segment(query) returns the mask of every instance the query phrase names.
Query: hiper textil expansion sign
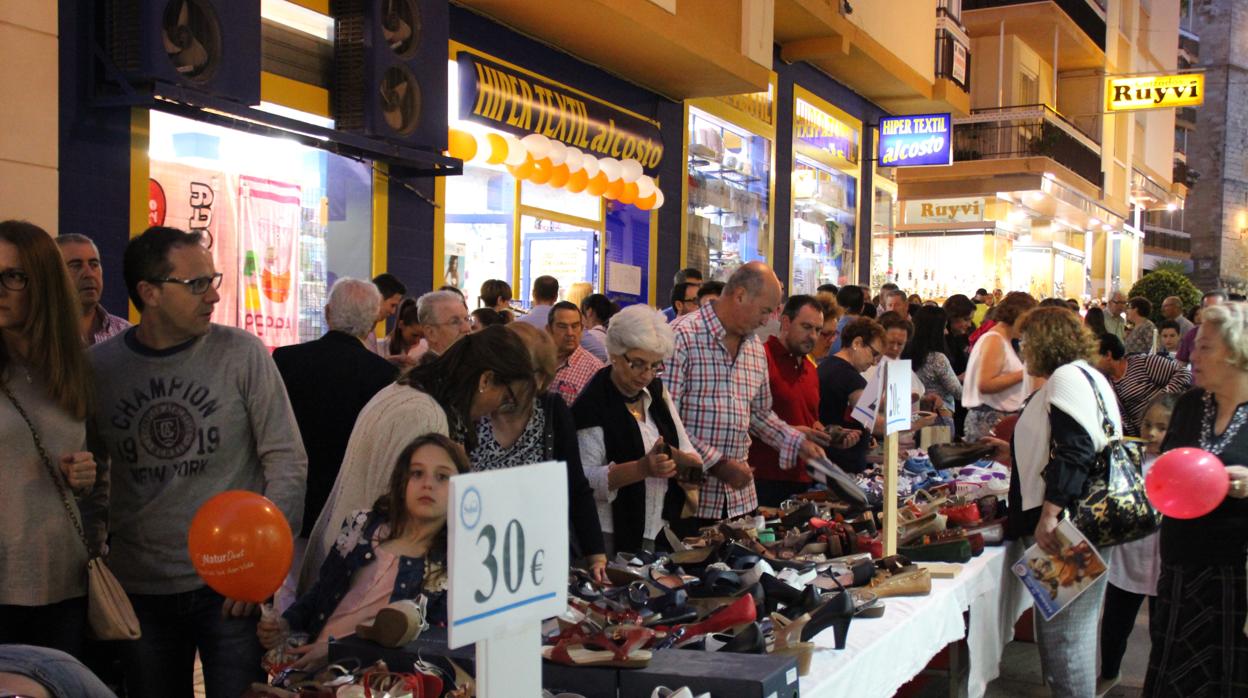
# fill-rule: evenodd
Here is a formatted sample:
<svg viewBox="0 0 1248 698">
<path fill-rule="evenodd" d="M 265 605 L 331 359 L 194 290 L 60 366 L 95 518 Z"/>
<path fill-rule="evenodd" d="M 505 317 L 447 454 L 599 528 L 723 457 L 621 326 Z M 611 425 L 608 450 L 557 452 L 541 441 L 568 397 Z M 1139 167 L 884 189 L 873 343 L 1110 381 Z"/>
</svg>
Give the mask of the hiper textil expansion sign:
<svg viewBox="0 0 1248 698">
<path fill-rule="evenodd" d="M 1111 112 L 1150 109 L 1197 106 L 1203 103 L 1205 77 L 1204 73 L 1186 73 L 1119 77 L 1109 77 L 1106 81 L 1106 111 Z"/>
<path fill-rule="evenodd" d="M 917 115 L 884 117 L 879 122 L 878 165 L 884 167 L 952 165 L 952 122 L 950 113 Z"/>
</svg>

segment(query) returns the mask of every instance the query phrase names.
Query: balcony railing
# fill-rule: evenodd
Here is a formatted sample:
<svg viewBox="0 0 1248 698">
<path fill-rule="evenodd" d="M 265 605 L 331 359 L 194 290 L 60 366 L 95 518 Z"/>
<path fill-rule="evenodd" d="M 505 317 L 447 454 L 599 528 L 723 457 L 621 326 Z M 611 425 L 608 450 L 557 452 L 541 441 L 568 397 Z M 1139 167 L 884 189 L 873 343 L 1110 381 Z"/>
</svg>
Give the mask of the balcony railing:
<svg viewBox="0 0 1248 698">
<path fill-rule="evenodd" d="M 1106 18 L 1107 4 L 1106 0 L 1048 0 L 1060 8 L 1104 51 L 1106 44 Z M 1037 0 L 963 0 L 962 7 L 963 12 L 1037 2 Z"/>
<path fill-rule="evenodd" d="M 969 47 L 949 31 L 938 28 L 936 33 L 935 52 L 935 73 L 937 77 L 948 78 L 956 84 L 966 93 L 970 90 L 969 81 L 971 72 L 971 56 Z"/>
<path fill-rule="evenodd" d="M 955 119 L 953 137 L 954 159 L 960 161 L 1017 158 L 1040 156 L 1049 157 L 1099 188 L 1103 182 L 1099 145 L 1044 105 L 1024 106 L 974 110 L 969 118 Z"/>
</svg>

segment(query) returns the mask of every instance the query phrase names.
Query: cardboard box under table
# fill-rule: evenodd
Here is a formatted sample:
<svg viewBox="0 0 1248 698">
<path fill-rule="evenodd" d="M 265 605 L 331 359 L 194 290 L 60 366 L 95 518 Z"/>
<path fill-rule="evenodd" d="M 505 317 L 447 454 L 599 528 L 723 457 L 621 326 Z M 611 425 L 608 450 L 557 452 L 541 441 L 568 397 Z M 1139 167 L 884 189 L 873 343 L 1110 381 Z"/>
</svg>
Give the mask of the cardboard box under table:
<svg viewBox="0 0 1248 698">
<path fill-rule="evenodd" d="M 383 659 L 390 669 L 396 671 L 410 671 L 416 658 L 440 667 L 453 675 L 448 660 L 452 660 L 465 671 L 475 674 L 475 645 L 468 645 L 454 649 L 447 647 L 447 629 L 435 627 L 421 633 L 417 639 L 405 647 L 392 649 L 358 638 L 353 635 L 331 641 L 329 649 L 329 661 L 338 662 L 351 658 L 358 659 L 364 666 Z M 619 686 L 618 675 L 623 671 L 615 668 L 566 666 L 543 661 L 542 672 L 542 686 L 554 692 L 574 692 L 589 698 L 617 698 Z"/>
<path fill-rule="evenodd" d="M 708 693 L 714 698 L 797 698 L 800 694 L 796 658 L 779 655 L 757 655 L 709 652 L 697 650 L 674 649 L 655 652 L 649 665 L 643 669 L 620 671 L 620 698 L 649 698 L 657 685 L 674 689 L 687 685 L 695 695 Z"/>
</svg>

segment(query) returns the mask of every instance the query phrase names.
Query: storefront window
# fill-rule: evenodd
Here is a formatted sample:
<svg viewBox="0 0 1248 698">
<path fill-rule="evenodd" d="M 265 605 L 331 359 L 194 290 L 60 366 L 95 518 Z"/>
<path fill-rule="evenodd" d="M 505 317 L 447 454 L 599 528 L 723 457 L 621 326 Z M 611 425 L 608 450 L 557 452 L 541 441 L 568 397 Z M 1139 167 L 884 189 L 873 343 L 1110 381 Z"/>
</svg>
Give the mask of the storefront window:
<svg viewBox="0 0 1248 698">
<path fill-rule="evenodd" d="M 856 232 L 856 179 L 845 174 L 825 167 L 816 162 L 799 157 L 795 161 L 793 188 L 794 213 L 791 232 L 792 258 L 792 293 L 814 294 L 820 284 L 842 285 L 847 282 L 852 265 Z"/>
<path fill-rule="evenodd" d="M 467 166 L 462 176 L 446 178 L 446 195 L 445 239 L 442 284 L 454 285 L 465 291 L 470 306 L 477 307 L 477 295 L 483 282 L 489 279 L 512 279 L 515 181 L 508 173 L 500 169 Z M 524 295 L 513 289 L 513 295 L 520 297 Z"/>
<path fill-rule="evenodd" d="M 767 261 L 770 244 L 770 223 L 769 218 L 771 163 L 771 141 L 701 110 L 690 107 L 689 135 L 687 235 L 687 266 L 708 270 L 711 278 L 724 280 L 738 267 L 749 261 Z"/>
<path fill-rule="evenodd" d="M 213 321 L 253 331 L 270 348 L 316 339 L 327 330 L 323 310 L 330 286 L 340 277 L 372 278 L 372 175 L 370 163 L 356 161 L 286 139 L 247 133 L 153 111 L 150 117 L 150 184 L 149 223 L 201 231 L 224 278 Z"/>
<path fill-rule="evenodd" d="M 872 219 L 871 270 L 870 282 L 873 289 L 893 280 L 894 272 L 893 253 L 896 226 L 898 222 L 897 198 L 891 191 L 876 187 L 873 204 Z"/>
</svg>

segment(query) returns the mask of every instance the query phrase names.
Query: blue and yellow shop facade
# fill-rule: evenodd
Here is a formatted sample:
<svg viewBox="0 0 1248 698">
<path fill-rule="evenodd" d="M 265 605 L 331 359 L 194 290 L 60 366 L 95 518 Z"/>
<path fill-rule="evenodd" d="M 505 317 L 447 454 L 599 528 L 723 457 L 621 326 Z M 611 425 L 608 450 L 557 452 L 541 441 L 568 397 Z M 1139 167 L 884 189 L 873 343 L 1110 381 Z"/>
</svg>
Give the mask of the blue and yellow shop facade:
<svg viewBox="0 0 1248 698">
<path fill-rule="evenodd" d="M 623 303 L 644 302 L 664 307 L 675 270 L 692 265 L 719 279 L 753 258 L 772 263 L 789 292 L 813 292 L 818 284 L 865 281 L 870 226 L 879 192 L 865 141 L 881 110 L 809 65 L 776 63 L 767 93 L 673 101 L 556 50 L 479 15 L 451 5 L 445 64 L 447 124 L 480 144 L 524 142 L 539 134 L 565 157 L 574 149 L 599 168 L 641 166 L 618 190 L 596 186 L 585 160 L 578 174 L 565 159 L 547 179 L 525 170 L 526 163 L 493 162 L 487 147 L 464 160 L 462 175 L 402 177 L 384 157 L 367 158 L 312 139 L 285 138 L 242 124 L 153 108 L 101 109 L 88 103 L 87 49 L 72 40 L 61 41 L 61 232 L 86 232 L 97 239 L 108 280 L 103 303 L 115 313 L 128 305 L 120 280 L 122 252 L 129 238 L 155 223 L 200 230 L 213 245 L 214 259 L 226 278 L 216 321 L 250 329 L 274 346 L 312 339 L 324 332 L 323 309 L 329 287 L 340 277 L 369 278 L 386 270 L 403 280 L 413 295 L 448 284 L 461 288 L 474 307 L 481 282 L 492 277 L 510 281 L 517 299 L 527 303 L 531 280 L 542 273 L 558 277 L 564 290 L 581 281 Z M 259 79 L 260 109 L 287 119 L 333 128 L 330 86 L 264 69 Z M 332 28 L 315 18 L 329 15 L 327 0 L 303 0 L 286 4 L 309 11 L 302 30 L 332 43 Z M 62 37 L 74 39 L 83 19 L 68 7 L 61 12 Z M 511 101 L 482 107 L 483 93 L 499 94 L 500 80 L 516 89 Z"/>
</svg>

